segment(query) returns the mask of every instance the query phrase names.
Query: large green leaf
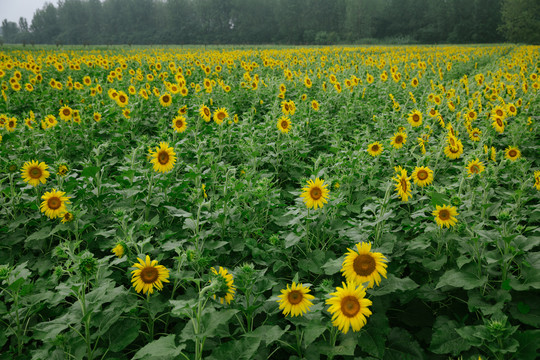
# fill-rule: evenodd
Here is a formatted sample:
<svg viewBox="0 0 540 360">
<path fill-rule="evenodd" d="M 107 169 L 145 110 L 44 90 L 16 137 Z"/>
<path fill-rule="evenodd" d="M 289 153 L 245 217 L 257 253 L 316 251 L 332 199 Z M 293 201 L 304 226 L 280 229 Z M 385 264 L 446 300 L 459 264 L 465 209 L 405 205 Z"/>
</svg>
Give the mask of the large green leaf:
<svg viewBox="0 0 540 360">
<path fill-rule="evenodd" d="M 479 277 L 472 273 L 462 270 L 451 269 L 442 275 L 437 284 L 435 288 L 436 290 L 445 286 L 449 286 L 458 288 L 462 288 L 466 290 L 470 290 L 476 288 L 484 286 L 487 281 L 487 276 L 483 276 Z"/>
<path fill-rule="evenodd" d="M 169 334 L 171 335 L 164 336 L 146 345 L 139 350 L 135 354 L 131 360 L 144 359 L 158 359 L 162 360 L 173 359 L 177 359 L 180 354 L 185 347 L 185 343 L 177 346 L 175 343 L 176 334 Z"/>
<path fill-rule="evenodd" d="M 430 350 L 437 354 L 449 354 L 456 356 L 462 352 L 467 350 L 472 346 L 469 342 L 458 335 L 455 330 L 458 326 L 457 322 L 449 319 L 444 316 L 440 316 L 436 320 L 433 326 L 433 333 L 430 346 Z"/>
</svg>

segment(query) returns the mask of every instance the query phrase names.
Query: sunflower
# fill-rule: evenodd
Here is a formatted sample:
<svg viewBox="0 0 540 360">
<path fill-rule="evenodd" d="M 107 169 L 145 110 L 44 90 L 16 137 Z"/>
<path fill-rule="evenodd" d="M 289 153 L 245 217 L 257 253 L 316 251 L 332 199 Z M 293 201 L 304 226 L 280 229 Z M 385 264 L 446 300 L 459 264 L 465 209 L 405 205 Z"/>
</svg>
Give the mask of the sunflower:
<svg viewBox="0 0 540 360">
<path fill-rule="evenodd" d="M 119 91 L 118 94 L 115 99 L 116 103 L 121 107 L 125 107 L 128 103 L 129 99 L 128 95 L 124 92 L 123 91 Z"/>
<path fill-rule="evenodd" d="M 310 78 L 306 76 L 304 80 L 304 84 L 307 88 L 311 88 L 312 84 L 312 82 Z"/>
<path fill-rule="evenodd" d="M 329 191 L 327 188 L 327 184 L 325 185 L 323 180 L 316 178 L 316 180 L 309 179 L 306 187 L 302 188 L 303 192 L 300 196 L 302 197 L 308 208 L 313 208 L 317 209 L 318 207 L 322 208 L 326 202 L 329 195 Z"/>
<path fill-rule="evenodd" d="M 480 141 L 481 138 L 479 137 L 482 135 L 482 131 L 481 130 L 477 128 L 474 128 L 470 131 L 469 136 L 471 140 L 476 142 Z"/>
<path fill-rule="evenodd" d="M 74 218 L 73 214 L 70 212 L 66 212 L 60 215 L 61 219 L 62 218 L 61 222 L 64 223 L 71 222 Z"/>
<path fill-rule="evenodd" d="M 166 93 L 162 94 L 159 99 L 160 104 L 164 107 L 167 107 L 171 105 L 172 103 L 172 98 L 170 94 Z"/>
<path fill-rule="evenodd" d="M 160 146 L 156 146 L 156 151 L 149 150 L 150 155 L 151 159 L 151 163 L 154 164 L 154 171 L 163 172 L 161 173 L 169 172 L 173 167 L 176 161 L 176 155 L 173 148 L 168 146 L 170 145 L 165 142 L 160 142 Z"/>
<path fill-rule="evenodd" d="M 187 127 L 187 123 L 185 117 L 181 116 L 176 116 L 172 121 L 172 126 L 175 131 L 180 133 L 185 131 Z"/>
<path fill-rule="evenodd" d="M 505 150 L 505 157 L 510 160 L 513 161 L 514 161 L 520 158 L 521 157 L 521 153 L 519 149 L 516 147 L 510 146 L 506 149 Z"/>
<path fill-rule="evenodd" d="M 345 277 L 347 282 L 353 283 L 357 285 L 361 285 L 368 282 L 367 288 L 372 288 L 374 284 L 379 285 L 381 281 L 381 275 L 386 278 L 386 266 L 387 259 L 381 253 L 375 252 L 371 252 L 371 243 L 360 242 L 356 244 L 357 251 L 349 249 L 343 262 L 341 271 Z"/>
<path fill-rule="evenodd" d="M 434 178 L 433 173 L 433 171 L 428 167 L 416 167 L 411 176 L 412 176 L 413 180 L 415 184 L 422 187 L 428 185 L 432 183 Z"/>
<path fill-rule="evenodd" d="M 281 299 L 276 301 L 280 303 L 279 309 L 283 309 L 283 313 L 286 317 L 290 313 L 293 317 L 298 315 L 303 316 L 303 314 L 308 312 L 310 307 L 313 305 L 311 301 L 315 296 L 308 294 L 311 290 L 302 284 L 296 284 L 294 281 L 290 287 L 287 283 L 287 288 L 281 290 L 281 295 L 277 296 Z"/>
<path fill-rule="evenodd" d="M 169 270 L 162 265 L 158 265 L 158 260 L 151 260 L 147 254 L 146 256 L 146 262 L 139 258 L 136 259 L 140 262 L 132 265 L 138 269 L 132 271 L 132 277 L 131 281 L 137 293 L 143 292 L 143 294 L 149 293 L 152 294 L 154 290 L 154 285 L 158 290 L 162 290 L 163 286 L 163 282 L 169 282 Z"/>
<path fill-rule="evenodd" d="M 229 274 L 227 270 L 220 265 L 217 271 L 214 267 L 210 268 L 213 274 L 221 277 L 225 282 L 227 286 L 227 290 L 222 293 L 218 293 L 213 296 L 215 300 L 217 295 L 221 304 L 225 301 L 228 305 L 233 300 L 236 289 L 235 290 L 234 282 L 232 274 Z"/>
<path fill-rule="evenodd" d="M 477 158 L 477 159 L 470 161 L 466 167 L 468 175 L 469 176 L 475 174 L 479 174 L 485 170 L 485 168 L 482 162 Z"/>
<path fill-rule="evenodd" d="M 316 101 L 318 100 L 312 100 L 311 105 L 311 106 L 315 111 L 319 111 L 320 106 L 318 102 Z"/>
<path fill-rule="evenodd" d="M 540 171 L 535 171 L 534 174 L 535 183 L 534 185 L 537 190 L 540 190 Z"/>
<path fill-rule="evenodd" d="M 455 146 L 450 145 L 450 144 L 445 147 L 444 152 L 445 154 L 448 158 L 453 160 L 458 158 L 462 155 L 463 151 L 463 146 L 460 140 L 458 139 L 457 138 L 455 145 Z"/>
<path fill-rule="evenodd" d="M 120 242 L 116 244 L 116 246 L 110 251 L 112 252 L 119 258 L 121 258 L 125 253 L 126 246 L 125 245 L 123 242 Z"/>
<path fill-rule="evenodd" d="M 100 122 L 102 117 L 102 115 L 100 113 L 96 112 L 95 113 L 94 111 L 93 118 L 96 122 Z"/>
<path fill-rule="evenodd" d="M 46 181 L 50 174 L 46 169 L 49 167 L 43 162 L 37 163 L 39 162 L 35 160 L 31 160 L 33 161 L 25 162 L 21 170 L 23 180 L 33 186 L 38 186 L 41 182 L 43 185 Z"/>
<path fill-rule="evenodd" d="M 5 129 L 9 132 L 13 132 L 17 126 L 17 119 L 14 117 L 13 117 L 9 119 L 5 125 Z"/>
<path fill-rule="evenodd" d="M 63 213 L 67 212 L 66 205 L 69 201 L 69 197 L 64 196 L 65 192 L 58 191 L 53 188 L 51 192 L 47 192 L 41 197 L 43 200 L 40 207 L 42 213 L 43 211 L 49 218 L 53 219 L 62 216 Z"/>
<path fill-rule="evenodd" d="M 432 213 L 435 217 L 436 222 L 441 228 L 444 226 L 448 227 L 453 226 L 458 222 L 455 216 L 459 215 L 457 212 L 456 207 L 447 205 L 440 206 L 436 205 L 436 209 Z"/>
<path fill-rule="evenodd" d="M 417 127 L 421 125 L 422 123 L 422 114 L 420 111 L 416 110 L 414 110 L 414 111 L 410 113 L 408 117 L 408 121 L 411 125 L 413 127 Z"/>
<path fill-rule="evenodd" d="M 402 146 L 406 143 L 407 135 L 407 134 L 403 132 L 398 132 L 394 134 L 394 135 L 391 139 L 391 144 L 394 148 L 398 149 L 404 147 Z"/>
<path fill-rule="evenodd" d="M 291 122 L 289 118 L 285 116 L 282 116 L 277 122 L 277 128 L 283 133 L 288 133 L 291 127 Z"/>
<path fill-rule="evenodd" d="M 224 108 L 218 108 L 218 109 L 214 111 L 213 118 L 216 124 L 221 125 L 225 119 L 229 117 L 227 110 Z"/>
<path fill-rule="evenodd" d="M 502 117 L 494 116 L 492 125 L 495 130 L 499 133 L 503 133 L 504 131 L 505 125 Z"/>
<path fill-rule="evenodd" d="M 368 145 L 368 147 L 367 151 L 371 156 L 375 157 L 380 155 L 384 149 L 382 145 L 378 142 L 374 142 L 374 143 Z"/>
<path fill-rule="evenodd" d="M 492 109 L 492 114 L 495 118 L 496 117 L 500 118 L 504 120 L 506 117 L 506 112 L 503 106 L 497 106 Z"/>
<path fill-rule="evenodd" d="M 209 122 L 211 119 L 211 112 L 208 106 L 204 105 L 202 105 L 199 109 L 199 113 L 202 118 L 207 122 Z"/>
<path fill-rule="evenodd" d="M 361 286 L 356 287 L 354 283 L 348 282 L 346 283 L 348 284 L 342 283 L 343 288 L 337 287 L 335 292 L 330 294 L 332 297 L 326 300 L 326 304 L 329 305 L 328 312 L 332 313 L 332 322 L 333 326 L 338 327 L 345 335 L 351 327 L 354 332 L 355 332 L 360 330 L 366 323 L 366 317 L 369 317 L 372 313 L 368 307 L 372 305 L 372 301 L 368 299 L 365 299 L 366 294 L 365 289 Z"/>
<path fill-rule="evenodd" d="M 408 201 L 408 198 L 412 196 L 411 193 L 411 184 L 410 179 L 412 178 L 407 176 L 407 172 L 404 168 L 399 170 L 399 175 L 397 175 L 392 179 L 397 182 L 396 187 L 396 191 L 401 198 L 402 201 Z"/>
</svg>

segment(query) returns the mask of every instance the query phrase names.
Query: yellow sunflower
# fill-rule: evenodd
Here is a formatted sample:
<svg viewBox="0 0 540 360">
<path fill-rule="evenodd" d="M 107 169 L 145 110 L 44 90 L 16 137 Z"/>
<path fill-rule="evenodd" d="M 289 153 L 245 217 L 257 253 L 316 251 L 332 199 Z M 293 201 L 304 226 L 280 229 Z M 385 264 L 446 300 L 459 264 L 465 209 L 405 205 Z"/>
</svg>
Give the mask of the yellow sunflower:
<svg viewBox="0 0 540 360">
<path fill-rule="evenodd" d="M 154 166 L 154 171 L 165 173 L 171 171 L 176 161 L 176 155 L 173 148 L 168 146 L 170 145 L 165 142 L 160 142 L 160 146 L 156 146 L 156 151 L 149 150 L 151 162 Z"/>
<path fill-rule="evenodd" d="M 23 180 L 33 186 L 38 186 L 41 182 L 43 185 L 46 181 L 50 174 L 46 169 L 49 167 L 43 162 L 37 163 L 39 162 L 35 160 L 31 160 L 33 161 L 25 162 L 21 170 Z"/>
<path fill-rule="evenodd" d="M 302 197 L 308 208 L 313 208 L 317 209 L 318 207 L 322 208 L 326 202 L 329 195 L 329 191 L 327 188 L 328 184 L 324 184 L 324 180 L 317 178 L 315 181 L 309 179 L 306 187 L 303 188 L 303 193 L 299 196 Z"/>
<path fill-rule="evenodd" d="M 470 131 L 469 136 L 471 140 L 476 142 L 480 141 L 482 133 L 482 131 L 481 130 L 477 128 L 474 128 Z"/>
<path fill-rule="evenodd" d="M 155 286 L 157 290 L 163 290 L 163 282 L 169 282 L 169 270 L 162 265 L 158 265 L 158 260 L 151 260 L 147 254 L 146 256 L 146 261 L 139 258 L 136 259 L 140 262 L 132 265 L 138 269 L 132 271 L 132 277 L 131 281 L 137 293 L 143 292 L 143 294 L 149 293 L 152 294 Z"/>
<path fill-rule="evenodd" d="M 227 286 L 227 291 L 222 293 L 223 294 L 218 293 L 213 296 L 215 300 L 217 295 L 221 304 L 225 301 L 228 305 L 233 300 L 234 296 L 236 290 L 234 284 L 234 280 L 232 274 L 229 274 L 227 270 L 220 266 L 217 271 L 213 266 L 211 269 L 212 273 L 216 275 L 221 276 L 224 280 Z"/>
<path fill-rule="evenodd" d="M 504 122 L 502 118 L 497 116 L 493 116 L 493 120 L 492 125 L 495 130 L 499 133 L 503 133 L 505 128 L 505 126 Z"/>
<path fill-rule="evenodd" d="M 43 200 L 40 206 L 40 210 L 47 216 L 52 219 L 59 217 L 64 213 L 67 212 L 66 205 L 69 201 L 69 197 L 64 196 L 65 192 L 58 191 L 53 188 L 51 192 L 47 192 L 41 197 Z"/>
<path fill-rule="evenodd" d="M 72 119 L 73 111 L 69 106 L 65 105 L 59 110 L 59 115 L 62 120 L 67 121 L 71 120 Z"/>
<path fill-rule="evenodd" d="M 408 117 L 408 121 L 411 125 L 413 127 L 417 127 L 421 125 L 422 125 L 422 114 L 420 111 L 416 110 L 414 110 L 414 111 L 410 113 Z"/>
<path fill-rule="evenodd" d="M 381 281 L 381 276 L 386 277 L 386 264 L 387 260 L 382 253 L 375 252 L 371 252 L 371 243 L 360 242 L 356 244 L 357 251 L 349 249 L 343 262 L 341 271 L 345 277 L 347 282 L 353 283 L 357 285 L 368 283 L 367 288 L 372 288 L 374 284 L 379 285 Z"/>
<path fill-rule="evenodd" d="M 116 103 L 121 107 L 123 107 L 127 106 L 129 99 L 128 95 L 124 92 L 123 91 L 119 91 L 118 94 L 115 99 Z"/>
<path fill-rule="evenodd" d="M 368 147 L 367 151 L 371 156 L 375 157 L 380 155 L 384 149 L 382 145 L 378 142 L 374 142 L 374 143 L 368 145 Z"/>
<path fill-rule="evenodd" d="M 396 181 L 396 185 L 395 189 L 399 196 L 400 196 L 402 201 L 408 201 L 408 198 L 412 196 L 411 193 L 411 184 L 410 179 L 412 178 L 407 176 L 407 171 L 404 169 L 400 169 L 399 174 L 394 177 L 393 180 Z"/>
<path fill-rule="evenodd" d="M 199 110 L 199 113 L 202 118 L 207 122 L 209 122 L 211 119 L 211 112 L 207 105 L 202 105 Z"/>
<path fill-rule="evenodd" d="M 175 131 L 180 133 L 185 131 L 187 127 L 187 122 L 184 116 L 176 116 L 172 121 L 172 126 Z"/>
<path fill-rule="evenodd" d="M 479 174 L 485 170 L 485 168 L 482 162 L 477 158 L 477 159 L 470 161 L 466 167 L 467 171 L 469 177 L 470 176 L 474 174 Z"/>
<path fill-rule="evenodd" d="M 436 222 L 441 228 L 444 226 L 448 227 L 453 226 L 457 223 L 457 219 L 454 217 L 458 215 L 456 207 L 447 205 L 440 206 L 436 204 L 436 209 L 432 213 L 435 217 Z"/>
<path fill-rule="evenodd" d="M 444 152 L 445 154 L 448 158 L 453 160 L 459 158 L 463 153 L 463 146 L 460 140 L 456 138 L 455 146 L 450 145 L 450 144 L 445 147 Z"/>
<path fill-rule="evenodd" d="M 124 244 L 120 242 L 121 243 L 117 243 L 116 246 L 110 251 L 112 252 L 119 258 L 121 258 L 125 253 L 125 248 Z"/>
<path fill-rule="evenodd" d="M 159 99 L 160 104 L 164 107 L 167 107 L 171 105 L 172 103 L 172 98 L 170 94 L 166 93 L 162 94 Z"/>
<path fill-rule="evenodd" d="M 72 213 L 70 212 L 66 212 L 60 215 L 61 219 L 62 218 L 61 222 L 64 223 L 70 222 L 73 221 L 74 217 Z"/>
<path fill-rule="evenodd" d="M 406 143 L 407 135 L 407 134 L 403 132 L 398 132 L 394 134 L 394 135 L 391 139 L 391 144 L 394 148 L 398 149 L 404 147 L 402 146 Z"/>
<path fill-rule="evenodd" d="M 422 187 L 428 185 L 432 183 L 434 178 L 433 174 L 433 170 L 432 170 L 428 167 L 416 167 L 412 174 L 412 177 L 415 184 Z"/>
<path fill-rule="evenodd" d="M 308 294 L 311 290 L 302 284 L 296 284 L 294 281 L 290 287 L 287 283 L 287 288 L 281 290 L 281 295 L 277 296 L 281 299 L 276 301 L 280 303 L 279 308 L 283 310 L 283 313 L 286 317 L 290 313 L 293 317 L 298 315 L 303 316 L 303 314 L 308 312 L 310 307 L 313 305 L 311 301 L 315 296 Z"/>
<path fill-rule="evenodd" d="M 510 146 L 506 149 L 505 150 L 505 158 L 510 159 L 508 160 L 514 161 L 520 158 L 521 157 L 521 153 L 519 149 L 516 147 Z"/>
<path fill-rule="evenodd" d="M 534 185 L 537 190 L 540 190 L 540 171 L 535 171 L 534 174 L 535 183 Z"/>
<path fill-rule="evenodd" d="M 349 331 L 349 327 L 355 332 L 360 330 L 365 325 L 367 321 L 366 317 L 369 317 L 372 313 L 368 307 L 372 305 L 372 301 L 365 298 L 366 294 L 365 289 L 361 286 L 356 287 L 354 283 L 348 282 L 346 283 L 348 284 L 342 283 L 343 288 L 337 287 L 335 292 L 330 294 L 332 297 L 326 300 L 326 304 L 331 306 L 327 309 L 332 315 L 332 324 L 345 334 Z"/>
<path fill-rule="evenodd" d="M 221 125 L 225 119 L 229 117 L 227 110 L 224 108 L 218 108 L 218 109 L 214 111 L 214 113 L 213 118 L 216 124 Z"/>
<path fill-rule="evenodd" d="M 17 119 L 14 117 L 13 117 L 9 119 L 5 125 L 5 129 L 9 132 L 13 132 L 17 126 Z"/>
<path fill-rule="evenodd" d="M 277 122 L 277 128 L 283 133 L 288 133 L 291 127 L 291 122 L 289 118 L 284 116 L 282 116 Z"/>
<path fill-rule="evenodd" d="M 319 102 L 318 104 L 317 100 L 313 100 L 312 99 L 311 106 L 315 111 L 319 111 L 320 107 Z"/>
<path fill-rule="evenodd" d="M 96 122 L 100 122 L 102 117 L 102 115 L 98 112 L 94 112 L 93 117 L 93 118 Z"/>
</svg>

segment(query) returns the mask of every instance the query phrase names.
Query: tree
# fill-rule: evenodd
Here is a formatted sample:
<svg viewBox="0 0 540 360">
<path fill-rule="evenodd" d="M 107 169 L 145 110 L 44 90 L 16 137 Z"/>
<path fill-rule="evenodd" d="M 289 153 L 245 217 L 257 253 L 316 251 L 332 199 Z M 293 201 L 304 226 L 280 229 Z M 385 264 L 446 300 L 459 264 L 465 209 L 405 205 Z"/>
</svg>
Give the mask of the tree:
<svg viewBox="0 0 540 360">
<path fill-rule="evenodd" d="M 17 40 L 17 36 L 19 33 L 19 29 L 16 23 L 14 22 L 9 21 L 6 19 L 4 19 L 1 28 L 3 37 L 5 42 L 8 43 L 15 43 Z"/>
<path fill-rule="evenodd" d="M 502 4 L 502 24 L 499 29 L 500 29 L 508 41 L 536 44 L 540 44 L 540 2 L 537 0 L 504 0 Z"/>
</svg>

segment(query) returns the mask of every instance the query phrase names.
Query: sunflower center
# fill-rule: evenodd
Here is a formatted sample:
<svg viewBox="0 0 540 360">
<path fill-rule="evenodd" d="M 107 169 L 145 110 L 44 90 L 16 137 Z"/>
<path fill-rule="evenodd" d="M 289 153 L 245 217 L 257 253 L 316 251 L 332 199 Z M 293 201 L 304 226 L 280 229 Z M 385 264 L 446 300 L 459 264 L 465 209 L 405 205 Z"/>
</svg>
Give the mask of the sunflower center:
<svg viewBox="0 0 540 360">
<path fill-rule="evenodd" d="M 64 109 L 63 112 L 63 113 L 65 116 L 69 116 L 71 113 L 72 112 L 68 109 Z"/>
<path fill-rule="evenodd" d="M 181 128 L 183 125 L 183 121 L 179 119 L 179 120 L 176 121 L 176 127 Z"/>
<path fill-rule="evenodd" d="M 223 112 L 219 112 L 217 115 L 217 118 L 222 121 L 225 117 L 225 114 Z"/>
<path fill-rule="evenodd" d="M 503 114 L 502 110 L 498 109 L 497 108 L 496 113 L 498 116 L 503 116 Z"/>
<path fill-rule="evenodd" d="M 290 304 L 295 305 L 299 304 L 303 299 L 303 295 L 300 291 L 296 290 L 292 290 L 288 295 L 288 300 Z"/>
<path fill-rule="evenodd" d="M 287 121 L 283 121 L 281 122 L 281 126 L 283 129 L 287 129 L 288 127 L 288 123 Z"/>
<path fill-rule="evenodd" d="M 403 137 L 400 135 L 395 138 L 395 143 L 397 144 L 401 144 L 403 141 Z"/>
<path fill-rule="evenodd" d="M 359 313 L 360 309 L 360 304 L 357 298 L 353 296 L 345 296 L 341 301 L 341 310 L 343 314 L 347 317 L 351 318 L 355 316 Z"/>
<path fill-rule="evenodd" d="M 477 173 L 475 174 L 479 173 L 479 167 L 476 165 L 472 165 L 470 169 L 471 173 Z"/>
<path fill-rule="evenodd" d="M 502 120 L 499 118 L 496 119 L 497 124 L 501 127 L 503 126 Z"/>
<path fill-rule="evenodd" d="M 439 211 L 439 218 L 444 221 L 450 219 L 450 214 L 448 210 L 447 209 L 443 209 Z"/>
<path fill-rule="evenodd" d="M 163 101 L 166 103 L 168 103 L 170 101 L 170 97 L 166 95 L 163 97 Z"/>
<path fill-rule="evenodd" d="M 11 120 L 10 120 L 8 124 L 8 127 L 12 128 L 15 127 L 15 122 Z"/>
<path fill-rule="evenodd" d="M 377 152 L 379 150 L 379 146 L 375 144 L 374 146 L 373 144 L 371 149 L 373 152 Z"/>
<path fill-rule="evenodd" d="M 474 112 L 470 112 L 469 115 L 470 118 L 474 118 L 475 114 Z"/>
<path fill-rule="evenodd" d="M 515 108 L 514 107 L 510 107 L 510 111 L 513 112 L 515 112 Z"/>
<path fill-rule="evenodd" d="M 403 192 L 407 192 L 408 187 L 407 185 L 407 181 L 405 179 L 401 179 L 400 182 Z"/>
<path fill-rule="evenodd" d="M 204 112 L 204 113 L 206 116 L 210 116 L 210 112 L 208 108 L 207 110 L 205 107 Z"/>
<path fill-rule="evenodd" d="M 119 101 L 122 103 L 126 102 L 127 100 L 125 96 L 124 95 L 120 95 L 119 97 Z"/>
<path fill-rule="evenodd" d="M 414 114 L 412 117 L 412 119 L 414 122 L 418 122 L 420 118 L 418 114 Z"/>
<path fill-rule="evenodd" d="M 315 187 L 310 190 L 310 197 L 315 200 L 317 200 L 321 198 L 322 194 L 322 190 L 318 187 Z"/>
<path fill-rule="evenodd" d="M 417 176 L 419 180 L 424 180 L 428 178 L 428 174 L 427 171 L 422 169 L 418 171 Z"/>
<path fill-rule="evenodd" d="M 360 276 L 368 276 L 374 272 L 376 267 L 376 263 L 374 258 L 370 255 L 366 254 L 359 254 L 355 259 L 353 263 L 353 267 L 356 273 Z"/>
<path fill-rule="evenodd" d="M 508 154 L 511 158 L 512 156 L 512 158 L 517 156 L 517 151 L 513 149 L 509 151 Z"/>
<path fill-rule="evenodd" d="M 159 274 L 157 269 L 154 267 L 146 267 L 141 270 L 140 277 L 143 282 L 147 284 L 151 284 L 155 282 L 158 278 Z"/>
<path fill-rule="evenodd" d="M 42 176 L 42 172 L 40 168 L 36 167 L 33 167 L 29 172 L 30 177 L 34 179 L 38 179 Z"/>
<path fill-rule="evenodd" d="M 459 152 L 459 148 L 457 147 L 452 147 L 451 145 L 450 150 L 450 152 L 453 153 L 457 153 Z"/>
<path fill-rule="evenodd" d="M 47 204 L 47 205 L 50 209 L 55 210 L 61 207 L 62 203 L 60 199 L 57 197 L 52 197 L 48 199 Z"/>
<path fill-rule="evenodd" d="M 161 151 L 158 155 L 158 162 L 163 165 L 167 164 L 169 161 L 169 154 L 165 151 Z"/>
</svg>

